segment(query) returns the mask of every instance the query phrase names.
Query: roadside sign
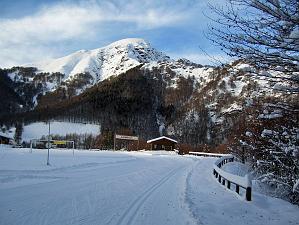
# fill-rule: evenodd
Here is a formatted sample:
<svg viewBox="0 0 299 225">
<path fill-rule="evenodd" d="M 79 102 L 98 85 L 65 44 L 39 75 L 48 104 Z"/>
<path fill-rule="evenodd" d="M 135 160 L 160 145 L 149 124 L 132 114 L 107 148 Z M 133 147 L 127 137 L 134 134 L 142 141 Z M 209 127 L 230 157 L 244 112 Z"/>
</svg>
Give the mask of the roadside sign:
<svg viewBox="0 0 299 225">
<path fill-rule="evenodd" d="M 132 136 L 122 135 L 117 135 L 116 133 L 115 137 L 116 139 L 129 140 L 133 140 L 137 141 L 140 139 L 136 136 Z"/>
<path fill-rule="evenodd" d="M 56 145 L 66 145 L 67 142 L 63 140 L 55 140 L 52 142 Z"/>
</svg>

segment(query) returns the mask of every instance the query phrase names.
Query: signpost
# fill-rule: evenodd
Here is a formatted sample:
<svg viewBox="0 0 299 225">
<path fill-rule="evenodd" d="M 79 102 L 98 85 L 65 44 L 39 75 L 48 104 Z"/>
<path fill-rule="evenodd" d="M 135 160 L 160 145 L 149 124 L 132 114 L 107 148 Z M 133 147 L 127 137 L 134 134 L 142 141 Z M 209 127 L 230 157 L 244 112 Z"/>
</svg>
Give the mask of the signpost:
<svg viewBox="0 0 299 225">
<path fill-rule="evenodd" d="M 122 135 L 115 134 L 114 139 L 114 152 L 116 149 L 116 139 L 126 140 L 137 141 L 138 141 L 138 146 L 139 144 L 139 138 L 138 136 L 134 136 Z"/>
<path fill-rule="evenodd" d="M 118 139 L 129 140 L 133 140 L 137 141 L 140 139 L 136 136 L 132 136 L 122 135 L 117 135 L 116 133 L 115 138 Z"/>
<path fill-rule="evenodd" d="M 47 155 L 47 165 L 50 165 L 49 160 L 49 150 L 51 146 L 50 141 L 50 121 L 48 121 L 49 125 L 48 141 L 47 146 L 48 150 Z"/>
</svg>

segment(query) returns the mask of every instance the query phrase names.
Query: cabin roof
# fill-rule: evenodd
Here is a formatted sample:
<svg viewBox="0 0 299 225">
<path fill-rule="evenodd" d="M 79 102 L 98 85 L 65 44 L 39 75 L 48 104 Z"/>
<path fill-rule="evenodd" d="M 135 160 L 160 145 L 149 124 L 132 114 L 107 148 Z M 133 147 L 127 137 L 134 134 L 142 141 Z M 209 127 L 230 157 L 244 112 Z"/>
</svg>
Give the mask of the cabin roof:
<svg viewBox="0 0 299 225">
<path fill-rule="evenodd" d="M 7 134 L 0 131 L 0 136 L 10 139 L 14 139 L 12 137 Z"/>
<path fill-rule="evenodd" d="M 161 140 L 162 139 L 166 139 L 173 142 L 178 143 L 176 140 L 170 138 L 165 136 L 163 136 L 153 139 L 147 141 L 147 143 L 151 143 L 155 141 Z"/>
</svg>

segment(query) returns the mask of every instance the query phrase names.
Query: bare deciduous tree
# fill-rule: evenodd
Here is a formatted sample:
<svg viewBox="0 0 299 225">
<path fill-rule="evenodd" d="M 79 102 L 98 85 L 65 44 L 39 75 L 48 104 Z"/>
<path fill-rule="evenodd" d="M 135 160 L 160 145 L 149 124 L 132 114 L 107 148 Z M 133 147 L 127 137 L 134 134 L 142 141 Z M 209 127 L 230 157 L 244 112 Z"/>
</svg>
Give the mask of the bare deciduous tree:
<svg viewBox="0 0 299 225">
<path fill-rule="evenodd" d="M 284 72 L 299 72 L 299 0 L 228 0 L 225 7 L 210 5 L 212 12 L 217 15 L 210 18 L 213 22 L 209 30 L 208 38 L 214 43 L 221 46 L 222 50 L 226 52 L 229 56 L 235 57 L 243 59 L 259 68 L 278 70 Z M 298 74 L 290 78 L 298 81 Z"/>
</svg>

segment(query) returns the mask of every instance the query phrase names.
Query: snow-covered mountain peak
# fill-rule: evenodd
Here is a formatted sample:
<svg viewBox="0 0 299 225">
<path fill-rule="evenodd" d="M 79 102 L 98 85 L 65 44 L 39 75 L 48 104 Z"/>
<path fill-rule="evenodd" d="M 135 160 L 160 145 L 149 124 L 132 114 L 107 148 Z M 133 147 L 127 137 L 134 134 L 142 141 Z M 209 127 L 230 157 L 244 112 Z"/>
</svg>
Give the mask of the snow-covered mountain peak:
<svg viewBox="0 0 299 225">
<path fill-rule="evenodd" d="M 137 38 L 125 38 L 127 39 L 122 39 L 114 42 L 108 45 L 107 47 L 114 47 L 127 46 L 131 45 L 132 46 L 137 46 L 150 47 L 150 43 L 144 40 L 145 39 Z"/>
<path fill-rule="evenodd" d="M 72 80 L 77 74 L 89 72 L 93 79 L 93 83 L 106 79 L 113 75 L 118 75 L 125 72 L 131 68 L 139 65 L 145 63 L 163 61 L 169 60 L 169 57 L 153 48 L 151 46 L 147 41 L 137 38 L 130 38 L 117 41 L 104 47 L 92 50 L 80 50 L 67 56 L 42 62 L 30 64 L 30 66 L 36 67 L 41 72 L 59 72 L 65 74 L 64 81 Z"/>
</svg>

